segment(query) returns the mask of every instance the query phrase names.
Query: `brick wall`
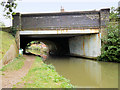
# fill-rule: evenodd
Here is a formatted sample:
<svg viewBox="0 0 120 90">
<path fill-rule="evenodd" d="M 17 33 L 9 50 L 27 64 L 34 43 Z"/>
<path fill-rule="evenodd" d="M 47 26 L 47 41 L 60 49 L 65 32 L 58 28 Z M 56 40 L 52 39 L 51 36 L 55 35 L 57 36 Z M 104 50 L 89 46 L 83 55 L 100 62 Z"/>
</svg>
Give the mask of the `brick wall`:
<svg viewBox="0 0 120 90">
<path fill-rule="evenodd" d="M 85 11 L 71 12 L 67 12 L 51 13 L 40 13 L 26 14 L 22 14 L 18 13 L 12 17 L 14 18 L 13 21 L 13 26 L 18 28 L 20 30 L 37 30 L 52 29 L 50 30 L 55 29 L 88 29 L 93 28 L 91 29 L 104 27 L 109 20 L 109 9 L 102 9 L 98 11 Z"/>
<path fill-rule="evenodd" d="M 72 29 L 76 28 L 74 29 L 85 28 L 99 28 L 99 13 L 97 12 L 92 14 L 91 13 L 83 14 L 80 13 L 71 15 L 72 14 L 67 15 L 63 15 L 59 14 L 60 15 L 55 15 L 49 16 L 49 14 L 44 16 L 41 15 L 37 16 L 22 16 L 21 21 L 22 24 L 21 27 L 22 25 L 21 29 L 32 29 L 30 30 L 35 29 Z"/>
</svg>

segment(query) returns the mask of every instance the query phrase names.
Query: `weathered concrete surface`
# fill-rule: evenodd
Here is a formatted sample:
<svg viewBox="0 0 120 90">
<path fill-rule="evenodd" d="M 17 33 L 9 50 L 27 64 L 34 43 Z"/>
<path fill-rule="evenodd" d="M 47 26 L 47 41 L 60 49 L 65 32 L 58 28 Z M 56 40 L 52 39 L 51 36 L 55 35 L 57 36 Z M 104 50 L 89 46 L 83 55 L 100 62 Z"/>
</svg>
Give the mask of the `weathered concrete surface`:
<svg viewBox="0 0 120 90">
<path fill-rule="evenodd" d="M 17 31 L 15 37 L 15 39 L 17 46 L 18 51 L 20 48 L 20 31 Z"/>
<path fill-rule="evenodd" d="M 73 55 L 77 56 L 81 56 L 90 58 L 94 58 L 100 55 L 101 53 L 101 49 L 100 51 L 101 47 L 101 43 L 100 34 L 91 34 L 87 35 L 77 36 L 69 39 L 70 54 Z"/>
<path fill-rule="evenodd" d="M 67 34 L 86 34 L 95 33 L 99 33 L 99 29 L 82 29 L 78 30 L 45 30 L 31 31 L 33 30 L 29 31 L 20 31 L 20 35 L 41 35 L 41 34 L 45 35 L 58 34 L 64 34 L 62 35 Z"/>
<path fill-rule="evenodd" d="M 18 55 L 18 51 L 15 43 L 14 45 L 12 44 L 9 49 L 4 56 L 0 62 L 0 69 L 5 65 L 9 63 Z M 0 71 L 0 89 L 2 89 L 2 71 Z"/>
<path fill-rule="evenodd" d="M 17 51 L 16 43 L 15 45 L 11 45 L 9 49 L 6 53 L 2 59 L 2 64 L 5 65 L 12 61 L 18 54 L 18 49 Z"/>
</svg>

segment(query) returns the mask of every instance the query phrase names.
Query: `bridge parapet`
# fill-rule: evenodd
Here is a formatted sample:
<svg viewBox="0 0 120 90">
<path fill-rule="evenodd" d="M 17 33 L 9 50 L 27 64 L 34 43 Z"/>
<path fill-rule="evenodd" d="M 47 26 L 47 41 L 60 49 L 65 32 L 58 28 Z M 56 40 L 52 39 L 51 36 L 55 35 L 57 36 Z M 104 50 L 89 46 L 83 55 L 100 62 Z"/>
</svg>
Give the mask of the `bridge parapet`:
<svg viewBox="0 0 120 90">
<path fill-rule="evenodd" d="M 95 10 L 91 11 L 86 11 L 70 12 L 66 12 L 50 13 L 38 13 L 26 14 L 22 14 L 18 13 L 12 17 L 14 18 L 13 21 L 13 25 L 15 28 L 16 26 L 18 30 L 75 30 L 92 29 L 99 29 L 103 27 L 105 27 L 107 21 L 108 23 L 109 19 L 109 10 L 111 9 L 107 8 L 109 9 L 102 9 L 98 11 Z"/>
</svg>

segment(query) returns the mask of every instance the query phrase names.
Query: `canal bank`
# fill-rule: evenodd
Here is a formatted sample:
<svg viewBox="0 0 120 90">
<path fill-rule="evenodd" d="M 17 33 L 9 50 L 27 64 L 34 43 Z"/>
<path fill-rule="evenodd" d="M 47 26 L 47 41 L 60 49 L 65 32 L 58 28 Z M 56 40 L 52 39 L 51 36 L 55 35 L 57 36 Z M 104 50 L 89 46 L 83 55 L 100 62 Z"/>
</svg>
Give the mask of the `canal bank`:
<svg viewBox="0 0 120 90">
<path fill-rule="evenodd" d="M 58 74 L 55 70 L 54 66 L 45 64 L 40 57 L 36 57 L 34 63 L 33 62 L 32 66 L 29 71 L 26 75 L 27 76 L 23 77 L 22 81 L 17 83 L 13 88 L 73 88 L 72 84 L 70 84 L 70 81 L 63 77 Z"/>
<path fill-rule="evenodd" d="M 57 73 L 55 70 L 54 66 L 45 64 L 40 57 L 37 57 L 33 55 L 24 55 L 23 57 L 25 58 L 24 63 L 19 69 L 19 66 L 22 65 L 18 63 L 21 62 L 22 59 L 13 60 L 13 62 L 12 62 L 4 67 L 3 66 L 2 72 L 3 70 L 2 77 L 2 87 L 5 88 L 73 88 L 72 84 L 70 84 L 70 81 L 65 78 Z M 11 67 L 14 66 L 14 68 Z"/>
<path fill-rule="evenodd" d="M 58 72 L 58 74 L 63 76 L 71 81 L 71 84 L 78 88 L 118 88 L 118 67 L 119 63 L 107 62 L 96 61 L 88 59 L 83 58 L 79 58 L 67 56 L 59 56 L 61 57 L 55 56 L 48 56 L 48 57 L 45 61 L 46 64 L 51 64 L 55 67 L 57 72 Z M 30 52 L 37 54 L 35 53 L 39 54 L 39 52 L 34 50 Z"/>
<path fill-rule="evenodd" d="M 1 69 L 3 64 L 3 66 L 11 62 L 14 58 L 18 56 L 18 51 L 15 40 L 15 37 L 11 34 L 7 32 L 6 33 L 3 29 L 3 31 L 0 31 L 0 45 L 1 43 L 0 52 L 0 63 L 1 63 L 0 67 Z"/>
</svg>

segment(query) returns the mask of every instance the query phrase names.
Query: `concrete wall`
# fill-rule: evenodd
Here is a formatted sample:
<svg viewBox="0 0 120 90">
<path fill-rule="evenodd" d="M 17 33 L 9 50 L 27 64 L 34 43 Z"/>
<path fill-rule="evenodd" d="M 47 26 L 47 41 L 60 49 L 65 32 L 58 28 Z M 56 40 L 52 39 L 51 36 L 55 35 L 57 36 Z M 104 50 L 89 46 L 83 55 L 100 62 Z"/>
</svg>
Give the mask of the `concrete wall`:
<svg viewBox="0 0 120 90">
<path fill-rule="evenodd" d="M 4 56 L 1 61 L 2 61 L 2 64 L 5 65 L 12 61 L 16 56 L 17 58 L 18 52 L 18 48 L 17 50 L 16 44 L 12 44 L 9 49 Z"/>
<path fill-rule="evenodd" d="M 17 31 L 15 37 L 15 39 L 17 46 L 18 51 L 20 48 L 20 31 Z"/>
<path fill-rule="evenodd" d="M 70 38 L 69 40 L 70 54 L 76 56 L 80 56 L 84 57 L 93 58 L 99 56 L 101 53 L 101 49 L 100 51 L 101 47 L 101 43 L 100 34 L 93 34 L 89 35 L 83 35 Z"/>
</svg>

